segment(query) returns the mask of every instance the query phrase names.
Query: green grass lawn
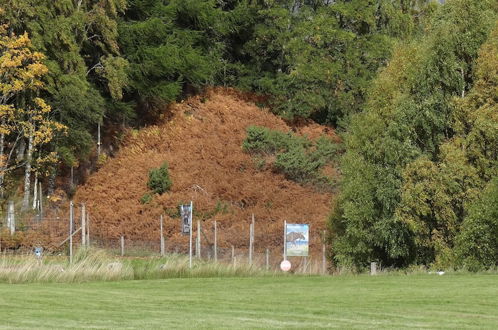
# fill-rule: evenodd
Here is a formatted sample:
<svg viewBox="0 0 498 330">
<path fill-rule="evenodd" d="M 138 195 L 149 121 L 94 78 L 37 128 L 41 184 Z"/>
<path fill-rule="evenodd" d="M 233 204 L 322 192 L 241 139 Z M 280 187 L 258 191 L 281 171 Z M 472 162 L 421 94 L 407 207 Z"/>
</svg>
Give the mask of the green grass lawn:
<svg viewBox="0 0 498 330">
<path fill-rule="evenodd" d="M 289 276 L 285 277 L 203 278 L 85 283 L 79 284 L 0 284 L 0 327 L 39 328 L 73 328 L 77 327 L 112 328 L 250 328 L 264 327 L 297 328 L 453 328 L 498 328 L 498 275 L 398 275 L 374 277 L 363 275 L 359 276 L 314 277 Z"/>
</svg>

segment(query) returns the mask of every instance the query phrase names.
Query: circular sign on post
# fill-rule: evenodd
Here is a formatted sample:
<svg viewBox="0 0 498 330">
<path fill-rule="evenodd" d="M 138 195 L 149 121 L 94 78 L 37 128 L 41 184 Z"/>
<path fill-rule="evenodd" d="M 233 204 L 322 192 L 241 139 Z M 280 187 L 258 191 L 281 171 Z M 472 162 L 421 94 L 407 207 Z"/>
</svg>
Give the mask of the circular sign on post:
<svg viewBox="0 0 498 330">
<path fill-rule="evenodd" d="M 281 270 L 285 272 L 289 271 L 291 268 L 291 263 L 287 260 L 283 260 L 280 265 Z"/>
</svg>

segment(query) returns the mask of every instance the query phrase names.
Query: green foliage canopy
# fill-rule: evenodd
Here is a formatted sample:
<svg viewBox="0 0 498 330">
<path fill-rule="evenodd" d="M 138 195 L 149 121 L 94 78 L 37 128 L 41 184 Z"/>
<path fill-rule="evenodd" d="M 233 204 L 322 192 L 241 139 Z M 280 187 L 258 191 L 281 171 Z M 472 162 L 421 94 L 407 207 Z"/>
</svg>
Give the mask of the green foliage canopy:
<svg viewBox="0 0 498 330">
<path fill-rule="evenodd" d="M 466 203 L 475 197 L 475 191 L 482 186 L 476 171 L 465 152 L 461 152 L 455 124 L 455 99 L 460 98 L 475 84 L 475 63 L 479 49 L 488 37 L 496 16 L 492 1 L 456 0 L 438 8 L 424 36 L 398 46 L 389 65 L 378 76 L 370 93 L 365 112 L 354 117 L 346 138 L 346 153 L 342 160 L 343 185 L 337 208 L 331 216 L 335 258 L 341 264 L 360 267 L 376 259 L 387 265 L 400 266 L 416 262 L 444 267 L 454 262 L 453 249 L 456 235 L 465 215 Z"/>
</svg>

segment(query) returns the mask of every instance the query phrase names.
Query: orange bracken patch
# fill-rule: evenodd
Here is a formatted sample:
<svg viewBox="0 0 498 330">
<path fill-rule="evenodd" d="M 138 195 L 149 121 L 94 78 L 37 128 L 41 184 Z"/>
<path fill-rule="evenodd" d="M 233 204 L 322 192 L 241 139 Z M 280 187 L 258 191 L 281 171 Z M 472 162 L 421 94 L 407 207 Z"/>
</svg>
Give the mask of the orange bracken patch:
<svg viewBox="0 0 498 330">
<path fill-rule="evenodd" d="M 241 146 L 248 126 L 257 125 L 283 131 L 292 129 L 282 119 L 244 99 L 232 90 L 224 89 L 214 89 L 201 96 L 197 96 L 171 106 L 168 110 L 172 115 L 168 121 L 133 132 L 115 158 L 111 159 L 76 192 L 75 202 L 85 202 L 92 216 L 92 234 L 105 239 L 115 239 L 121 235 L 133 240 L 157 240 L 159 236 L 159 215 L 165 215 L 165 234 L 169 247 L 176 246 L 183 251 L 187 248 L 188 236 L 180 235 L 180 219 L 173 216 L 180 203 L 186 203 L 192 200 L 194 205 L 194 223 L 200 219 L 207 239 L 211 240 L 214 219 L 218 222 L 218 244 L 222 247 L 243 247 L 248 245 L 251 214 L 256 218 L 255 241 L 256 249 L 281 246 L 283 239 L 283 222 L 310 224 L 312 249 L 317 251 L 321 243 L 321 237 L 330 208 L 332 194 L 316 191 L 312 188 L 302 186 L 268 170 L 258 171 L 250 155 L 244 153 Z M 156 195 L 149 204 L 141 204 L 140 199 L 148 191 L 147 182 L 149 170 L 158 166 L 167 161 L 173 185 L 171 191 L 160 196 Z M 314 138 L 322 133 L 335 138 L 334 132 L 315 124 L 301 125 L 297 130 Z M 218 205 L 219 213 L 214 212 Z"/>
</svg>

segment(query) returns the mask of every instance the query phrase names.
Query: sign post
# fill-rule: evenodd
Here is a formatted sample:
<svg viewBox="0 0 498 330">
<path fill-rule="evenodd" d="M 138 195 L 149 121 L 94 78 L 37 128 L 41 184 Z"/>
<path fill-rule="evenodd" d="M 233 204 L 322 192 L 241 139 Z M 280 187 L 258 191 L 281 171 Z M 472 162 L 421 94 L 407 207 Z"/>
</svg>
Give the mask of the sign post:
<svg viewBox="0 0 498 330">
<path fill-rule="evenodd" d="M 284 260 L 287 260 L 287 253 L 286 249 L 287 245 L 287 239 L 286 241 L 287 235 L 287 223 L 288 222 L 284 221 L 284 252 L 283 254 Z"/>
<path fill-rule="evenodd" d="M 193 204 L 191 200 L 190 207 L 190 212 L 188 220 L 189 232 L 189 267 L 191 270 L 192 266 L 192 222 Z"/>
<path fill-rule="evenodd" d="M 192 268 L 192 221 L 193 207 L 193 203 L 191 200 L 190 204 L 182 205 L 178 206 L 180 207 L 180 213 L 182 221 L 182 227 L 181 232 L 184 234 L 189 234 L 189 267 Z"/>
</svg>

